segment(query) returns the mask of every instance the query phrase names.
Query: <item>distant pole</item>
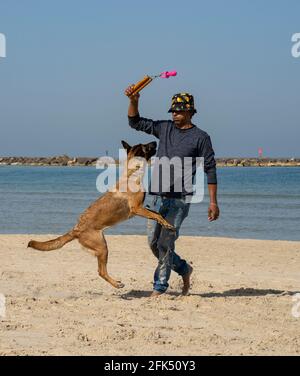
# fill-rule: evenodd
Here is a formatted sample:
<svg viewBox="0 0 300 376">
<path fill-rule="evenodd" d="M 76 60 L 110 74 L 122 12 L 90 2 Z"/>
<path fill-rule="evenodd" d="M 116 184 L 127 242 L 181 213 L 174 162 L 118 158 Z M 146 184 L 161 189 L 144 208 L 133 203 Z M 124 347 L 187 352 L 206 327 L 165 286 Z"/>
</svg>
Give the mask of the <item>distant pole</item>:
<svg viewBox="0 0 300 376">
<path fill-rule="evenodd" d="M 108 156 L 108 150 L 106 150 L 105 154 L 106 152 L 106 156 Z"/>
<path fill-rule="evenodd" d="M 261 148 L 259 148 L 258 151 L 259 158 L 262 158 L 263 153 L 263 149 Z"/>
</svg>

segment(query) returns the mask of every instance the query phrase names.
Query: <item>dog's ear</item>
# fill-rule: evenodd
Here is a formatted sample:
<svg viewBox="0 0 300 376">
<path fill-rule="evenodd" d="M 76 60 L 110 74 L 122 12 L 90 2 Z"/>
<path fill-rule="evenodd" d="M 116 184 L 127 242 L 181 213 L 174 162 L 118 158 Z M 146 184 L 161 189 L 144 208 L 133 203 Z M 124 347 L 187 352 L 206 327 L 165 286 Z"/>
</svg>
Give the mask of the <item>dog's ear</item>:
<svg viewBox="0 0 300 376">
<path fill-rule="evenodd" d="M 146 151 L 150 151 L 150 150 L 155 148 L 157 147 L 157 143 L 155 142 L 151 142 L 149 143 L 142 146 L 144 146 Z M 143 149 L 144 151 L 144 148 Z"/>
<path fill-rule="evenodd" d="M 155 148 L 157 147 L 157 142 L 155 141 L 148 143 L 147 146 L 148 149 Z"/>
<path fill-rule="evenodd" d="M 128 153 L 130 151 L 131 147 L 128 143 L 123 140 L 121 142 L 123 147 L 125 147 L 123 148 L 127 150 Z"/>
<path fill-rule="evenodd" d="M 143 145 L 142 144 L 142 149 L 144 153 L 146 153 L 151 150 L 157 147 L 157 143 L 155 142 L 150 142 L 150 143 Z"/>
</svg>

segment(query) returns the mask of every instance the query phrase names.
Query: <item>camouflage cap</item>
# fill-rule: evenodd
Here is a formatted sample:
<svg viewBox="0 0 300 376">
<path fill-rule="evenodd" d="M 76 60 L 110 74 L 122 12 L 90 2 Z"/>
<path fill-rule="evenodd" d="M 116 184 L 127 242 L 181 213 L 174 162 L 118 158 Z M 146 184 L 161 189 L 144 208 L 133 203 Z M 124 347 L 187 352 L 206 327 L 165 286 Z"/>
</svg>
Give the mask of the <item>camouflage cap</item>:
<svg viewBox="0 0 300 376">
<path fill-rule="evenodd" d="M 197 112 L 195 108 L 194 107 L 194 99 L 192 95 L 188 93 L 177 93 L 179 94 L 175 94 L 172 98 L 172 102 L 171 107 L 168 112 L 179 111 L 193 111 L 193 114 Z"/>
</svg>

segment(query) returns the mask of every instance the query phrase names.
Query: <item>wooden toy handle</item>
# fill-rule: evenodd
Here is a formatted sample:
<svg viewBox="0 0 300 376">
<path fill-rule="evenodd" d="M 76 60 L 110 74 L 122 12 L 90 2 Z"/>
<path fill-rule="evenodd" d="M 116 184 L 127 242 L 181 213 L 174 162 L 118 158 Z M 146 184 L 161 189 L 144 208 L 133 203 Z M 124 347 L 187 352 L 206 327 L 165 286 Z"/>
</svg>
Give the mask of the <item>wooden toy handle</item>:
<svg viewBox="0 0 300 376">
<path fill-rule="evenodd" d="M 144 78 L 134 85 L 133 92 L 129 96 L 137 94 L 139 92 L 150 83 L 153 79 L 149 76 L 145 76 Z"/>
</svg>

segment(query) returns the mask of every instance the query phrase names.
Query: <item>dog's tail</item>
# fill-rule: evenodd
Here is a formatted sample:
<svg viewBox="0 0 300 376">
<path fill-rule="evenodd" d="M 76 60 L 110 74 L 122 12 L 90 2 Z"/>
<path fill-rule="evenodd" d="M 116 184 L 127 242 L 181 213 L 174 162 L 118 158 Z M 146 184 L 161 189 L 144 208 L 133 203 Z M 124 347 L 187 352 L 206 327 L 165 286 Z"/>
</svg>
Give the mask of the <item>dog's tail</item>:
<svg viewBox="0 0 300 376">
<path fill-rule="evenodd" d="M 42 251 L 50 251 L 59 249 L 69 242 L 70 242 L 76 238 L 76 234 L 75 231 L 71 230 L 71 231 L 55 239 L 43 242 L 40 242 L 32 240 L 28 243 L 28 247 L 34 248 L 34 249 Z"/>
</svg>

